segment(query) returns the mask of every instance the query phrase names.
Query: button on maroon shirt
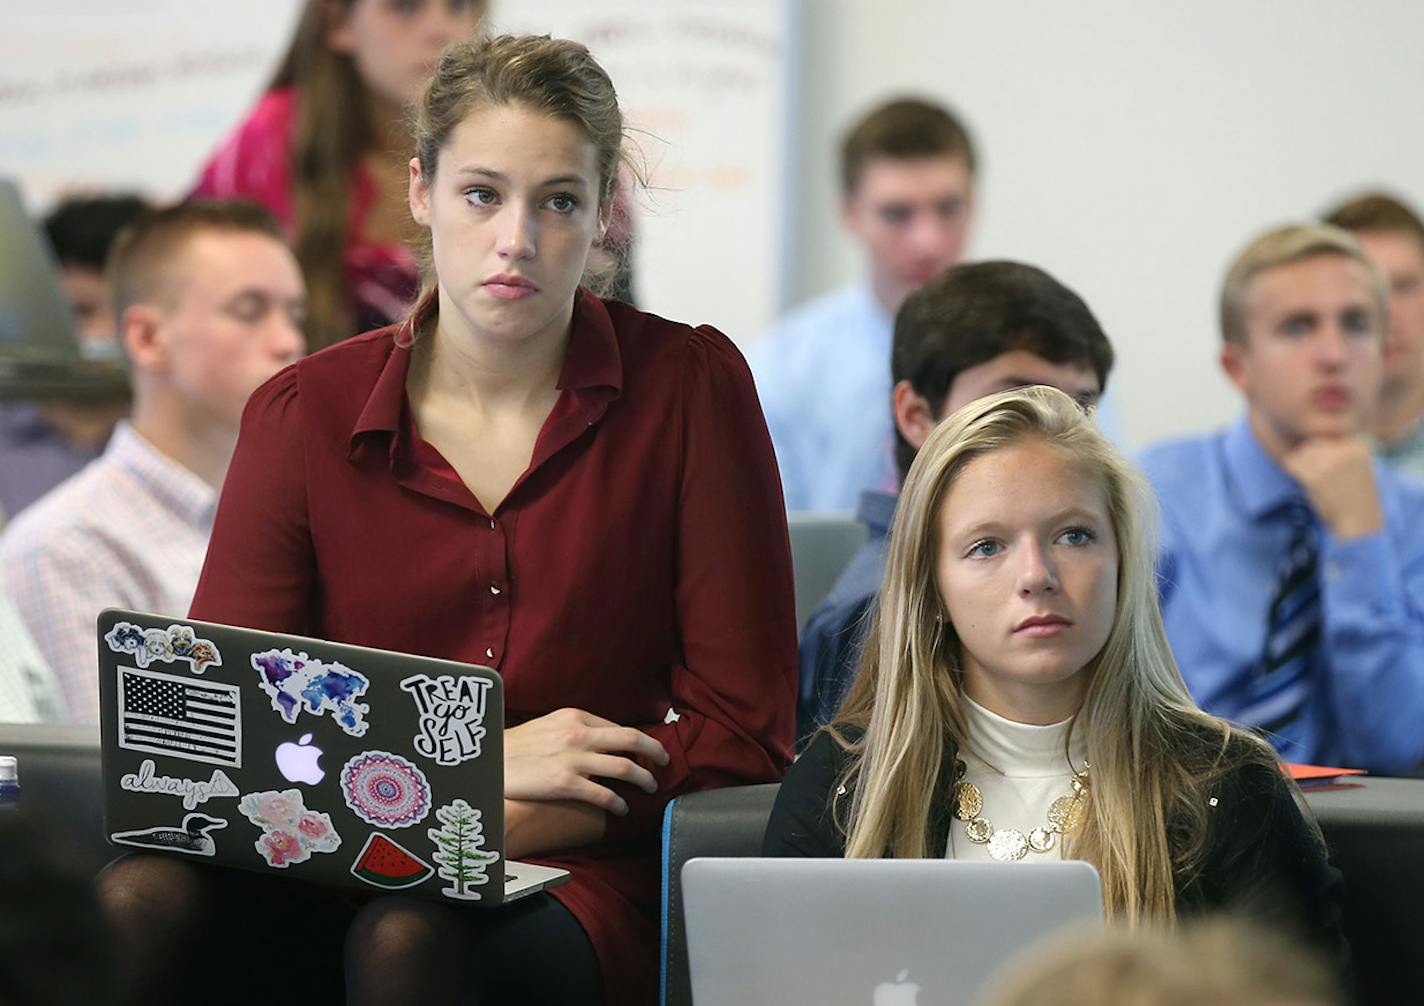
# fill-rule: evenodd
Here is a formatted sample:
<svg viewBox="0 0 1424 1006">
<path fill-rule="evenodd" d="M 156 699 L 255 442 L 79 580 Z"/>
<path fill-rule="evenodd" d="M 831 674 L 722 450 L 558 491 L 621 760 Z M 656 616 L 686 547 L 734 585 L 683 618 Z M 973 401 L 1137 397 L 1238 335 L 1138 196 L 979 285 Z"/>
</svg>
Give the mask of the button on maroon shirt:
<svg viewBox="0 0 1424 1006">
<path fill-rule="evenodd" d="M 672 755 L 654 795 L 613 783 L 631 807 L 599 843 L 538 859 L 571 870 L 574 879 L 551 892 L 580 919 L 601 960 L 609 1004 L 653 1002 L 656 982 L 659 817 L 669 798 L 696 789 L 780 779 L 791 757 L 796 669 L 793 585 L 784 509 L 773 453 L 749 371 L 735 347 L 713 328 L 689 328 L 580 292 L 555 404 L 536 441 L 530 465 L 492 515 L 486 512 L 451 467 L 415 428 L 405 386 L 410 357 L 387 328 L 348 340 L 288 367 L 251 396 L 190 617 L 494 666 L 504 678 L 508 726 L 569 706 L 644 729 Z"/>
</svg>

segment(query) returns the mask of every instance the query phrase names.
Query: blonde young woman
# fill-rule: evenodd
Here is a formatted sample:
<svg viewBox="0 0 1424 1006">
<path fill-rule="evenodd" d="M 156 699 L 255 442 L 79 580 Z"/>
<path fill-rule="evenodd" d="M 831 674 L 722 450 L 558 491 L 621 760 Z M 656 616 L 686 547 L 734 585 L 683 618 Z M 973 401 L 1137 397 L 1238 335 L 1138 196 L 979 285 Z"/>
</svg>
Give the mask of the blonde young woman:
<svg viewBox="0 0 1424 1006">
<path fill-rule="evenodd" d="M 1136 925 L 1230 906 L 1289 926 L 1338 952 L 1341 889 L 1317 829 L 1298 809 L 1295 790 L 1266 743 L 1196 709 L 1168 649 L 1157 605 L 1144 485 L 1069 397 L 1054 389 L 1037 387 L 988 397 L 963 408 L 932 433 L 908 474 L 898 507 L 880 605 L 855 685 L 834 721 L 816 737 L 781 787 L 765 840 L 766 855 L 824 857 L 940 857 L 1029 861 L 1061 857 L 1087 860 L 1100 871 L 1108 918 Z"/>
</svg>

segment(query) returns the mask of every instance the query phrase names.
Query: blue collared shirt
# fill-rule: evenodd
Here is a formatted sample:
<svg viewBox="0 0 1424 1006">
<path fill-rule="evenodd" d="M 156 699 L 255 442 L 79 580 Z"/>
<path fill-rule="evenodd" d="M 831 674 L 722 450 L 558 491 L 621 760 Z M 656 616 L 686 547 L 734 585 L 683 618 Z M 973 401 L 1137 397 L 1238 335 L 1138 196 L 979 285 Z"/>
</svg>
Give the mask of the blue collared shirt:
<svg viewBox="0 0 1424 1006">
<path fill-rule="evenodd" d="M 855 517 L 867 528 L 867 540 L 857 550 L 829 592 L 808 619 L 800 638 L 800 689 L 798 699 L 798 739 L 831 719 L 855 675 L 868 625 L 870 612 L 883 582 L 888 552 L 888 533 L 898 498 L 893 492 L 869 491 L 862 493 Z"/>
<path fill-rule="evenodd" d="M 774 445 L 788 511 L 851 511 L 863 489 L 893 490 L 897 484 L 891 404 L 890 358 L 893 318 L 874 297 L 868 283 L 861 282 L 812 301 L 786 316 L 747 353 Z"/>
<path fill-rule="evenodd" d="M 1157 493 L 1163 514 L 1160 592 L 1167 633 L 1180 669 L 1195 699 L 1205 710 L 1232 720 L 1247 707 L 1252 668 L 1262 651 L 1279 560 L 1290 540 L 1289 507 L 1307 502 L 1301 487 L 1264 451 L 1245 418 L 1221 433 L 1159 445 L 1146 452 L 1141 462 Z M 1271 739 L 1286 760 L 1388 771 L 1408 770 L 1424 760 L 1424 490 L 1376 462 L 1375 476 L 1386 524 L 1383 530 L 1360 539 L 1338 540 L 1317 520 L 1323 620 L 1321 648 L 1310 672 L 1316 677 L 1300 717 Z"/>
</svg>

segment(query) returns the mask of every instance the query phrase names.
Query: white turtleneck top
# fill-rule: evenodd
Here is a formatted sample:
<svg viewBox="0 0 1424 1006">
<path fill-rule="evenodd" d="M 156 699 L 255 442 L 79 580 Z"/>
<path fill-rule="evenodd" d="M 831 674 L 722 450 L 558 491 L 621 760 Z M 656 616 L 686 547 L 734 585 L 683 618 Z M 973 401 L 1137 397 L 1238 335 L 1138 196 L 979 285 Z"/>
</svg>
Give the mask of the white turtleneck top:
<svg viewBox="0 0 1424 1006">
<path fill-rule="evenodd" d="M 1081 731 L 1074 731 L 1067 757 L 1064 750 L 1073 717 L 1052 725 L 1031 725 L 1008 720 L 964 697 L 970 735 L 958 756 L 967 764 L 964 779 L 977 785 L 983 796 L 982 816 L 992 823 L 994 829 L 1018 829 L 1026 838 L 1033 828 L 1048 827 L 1048 809 L 1058 797 L 1071 794 L 1072 766 L 1080 771 L 1085 763 L 1086 743 Z M 970 843 L 965 831 L 966 823 L 956 819 L 952 821 L 945 858 L 991 861 L 987 844 Z M 1061 835 L 1047 853 L 1026 852 L 1022 862 L 1061 859 Z"/>
</svg>

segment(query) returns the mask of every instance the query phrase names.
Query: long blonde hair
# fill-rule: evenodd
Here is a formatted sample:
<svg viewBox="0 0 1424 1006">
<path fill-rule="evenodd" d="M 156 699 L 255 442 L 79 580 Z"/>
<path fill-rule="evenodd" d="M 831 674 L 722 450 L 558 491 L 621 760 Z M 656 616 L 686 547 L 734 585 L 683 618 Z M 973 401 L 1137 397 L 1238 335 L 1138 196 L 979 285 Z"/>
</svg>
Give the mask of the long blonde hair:
<svg viewBox="0 0 1424 1006">
<path fill-rule="evenodd" d="M 1107 915 L 1129 922 L 1175 917 L 1173 874 L 1199 853 L 1206 827 L 1204 786 L 1223 771 L 1244 761 L 1275 764 L 1275 755 L 1264 742 L 1198 710 L 1189 695 L 1169 648 L 1157 601 L 1154 564 L 1155 544 L 1147 516 L 1156 507 L 1146 483 L 1099 433 L 1077 403 L 1056 388 L 1036 387 L 989 396 L 959 410 L 930 434 L 906 477 L 891 532 L 885 580 L 856 681 L 828 731 L 852 754 L 845 776 L 849 807 L 833 807 L 847 834 L 846 855 L 854 858 L 939 856 L 940 850 L 927 848 L 927 824 L 947 743 L 960 747 L 967 736 L 959 642 L 942 609 L 935 578 L 938 515 L 949 488 L 969 463 L 988 452 L 1034 437 L 1046 442 L 1101 481 L 1119 555 L 1116 611 L 1108 639 L 1084 672 L 1089 675 L 1085 699 L 1071 729 L 1084 732 L 1092 782 L 1087 821 L 1071 838 L 1063 854 L 1091 862 L 1101 874 Z M 1187 839 L 1169 847 L 1168 824 Z"/>
</svg>

